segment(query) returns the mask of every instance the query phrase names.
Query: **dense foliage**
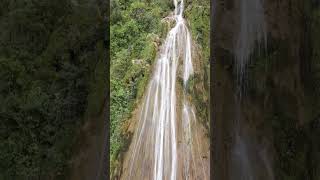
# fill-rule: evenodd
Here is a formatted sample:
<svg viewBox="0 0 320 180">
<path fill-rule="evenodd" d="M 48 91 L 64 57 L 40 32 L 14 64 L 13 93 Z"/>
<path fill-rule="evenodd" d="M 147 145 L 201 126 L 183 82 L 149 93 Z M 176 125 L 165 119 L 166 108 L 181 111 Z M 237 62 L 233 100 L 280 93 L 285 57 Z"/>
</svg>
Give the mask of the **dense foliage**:
<svg viewBox="0 0 320 180">
<path fill-rule="evenodd" d="M 210 21 L 210 0 L 194 0 L 192 1 L 187 1 L 186 4 L 185 15 L 190 27 L 189 27 L 192 34 L 192 38 L 194 46 L 196 46 L 196 49 L 193 53 L 194 66 L 200 66 L 200 71 L 195 73 L 190 79 L 189 92 L 192 97 L 192 102 L 195 106 L 198 120 L 206 127 L 209 133 L 209 109 L 210 111 L 208 97 L 209 99 L 209 86 L 210 82 L 209 78 L 210 68 Z"/>
<path fill-rule="evenodd" d="M 110 53 L 111 59 L 110 78 L 111 98 L 110 111 L 111 125 L 110 123 L 111 135 L 110 141 L 111 145 L 110 151 L 111 165 L 111 172 L 113 172 L 118 163 L 121 151 L 123 151 L 127 140 L 122 129 L 124 122 L 129 116 L 134 107 L 134 103 L 137 97 L 141 97 L 146 86 L 150 72 L 150 68 L 156 56 L 157 50 L 157 40 L 159 40 L 165 28 L 160 20 L 167 15 L 170 8 L 171 1 L 165 1 L 161 0 L 155 1 L 132 1 L 111 0 L 111 14 L 110 18 L 111 25 L 110 29 L 111 35 L 110 40 Z"/>
<path fill-rule="evenodd" d="M 72 148 L 76 140 L 77 130 L 88 117 L 98 115 L 106 95 L 106 25 L 106 4 L 83 0 L 79 1 L 63 0 L 54 1 L 50 0 L 0 0 L 0 7 L 0 179 L 8 180 L 21 179 L 64 179 L 69 166 L 69 162 L 72 154 Z"/>
<path fill-rule="evenodd" d="M 111 102 L 110 106 L 111 124 L 111 148 L 110 155 L 111 171 L 112 177 L 120 171 L 117 167 L 119 167 L 123 157 L 121 155 L 122 152 L 126 151 L 130 137 L 125 130 L 126 121 L 130 118 L 131 113 L 135 107 L 135 103 L 140 100 L 147 85 L 150 74 L 153 66 L 153 62 L 157 56 L 157 52 L 161 43 L 165 37 L 169 27 L 172 26 L 172 22 L 163 19 L 168 16 L 174 9 L 173 0 L 130 0 L 126 1 L 122 0 L 111 0 L 111 35 L 110 39 L 111 47 L 111 67 L 110 71 L 111 87 Z M 185 13 L 191 29 L 194 40 L 201 45 L 204 57 L 209 65 L 208 57 L 209 55 L 209 1 L 187 1 Z"/>
</svg>

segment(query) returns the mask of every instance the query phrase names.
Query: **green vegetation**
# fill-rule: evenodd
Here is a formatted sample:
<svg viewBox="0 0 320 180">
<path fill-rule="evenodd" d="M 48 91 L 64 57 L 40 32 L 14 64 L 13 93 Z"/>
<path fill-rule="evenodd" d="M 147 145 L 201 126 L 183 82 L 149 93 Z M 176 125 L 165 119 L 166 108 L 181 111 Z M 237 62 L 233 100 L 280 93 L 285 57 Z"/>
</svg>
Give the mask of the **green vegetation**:
<svg viewBox="0 0 320 180">
<path fill-rule="evenodd" d="M 185 11 L 185 15 L 190 25 L 191 31 L 193 38 L 196 42 L 196 43 L 200 45 L 202 54 L 202 58 L 207 67 L 207 70 L 209 70 L 209 65 L 210 65 L 209 61 L 210 51 L 210 1 L 208 0 L 195 0 L 191 1 L 187 1 L 187 7 Z"/>
<path fill-rule="evenodd" d="M 110 29 L 111 33 L 111 47 L 110 51 L 111 58 L 110 77 L 111 81 L 110 88 L 111 93 L 110 114 L 111 121 L 110 156 L 111 174 L 114 175 L 115 168 L 118 166 L 121 156 L 121 152 L 126 150 L 125 148 L 128 137 L 123 130 L 123 123 L 129 118 L 130 114 L 134 108 L 135 101 L 142 97 L 144 90 L 147 85 L 151 68 L 157 52 L 160 39 L 164 34 L 165 28 L 161 21 L 167 15 L 171 7 L 171 1 L 165 1 L 161 0 L 153 1 L 139 1 L 133 0 L 129 1 L 115 0 L 111 0 L 111 25 Z"/>
<path fill-rule="evenodd" d="M 200 66 L 200 68 L 190 80 L 189 86 L 194 88 L 191 89 L 193 90 L 189 90 L 192 97 L 192 101 L 195 106 L 197 115 L 198 118 L 209 131 L 209 107 L 209 101 L 208 103 L 209 95 L 209 88 L 210 56 L 210 0 L 195 0 L 191 1 L 187 1 L 186 6 L 185 15 L 188 22 L 190 26 L 190 29 L 194 43 L 197 49 L 195 50 L 193 56 L 195 66 Z"/>
<path fill-rule="evenodd" d="M 111 0 L 111 70 L 110 74 L 111 84 L 111 102 L 110 106 L 111 118 L 111 146 L 110 155 L 111 177 L 117 176 L 119 172 L 119 167 L 122 160 L 122 153 L 127 150 L 127 146 L 131 136 L 124 130 L 124 126 L 129 118 L 137 102 L 142 99 L 143 92 L 146 88 L 158 49 L 166 35 L 169 25 L 163 19 L 171 13 L 174 8 L 172 0 L 156 0 L 152 1 L 148 0 L 131 0 L 127 1 L 121 0 Z M 204 1 L 188 1 L 185 13 L 186 18 L 190 22 L 193 38 L 200 46 L 207 70 L 209 66 L 209 0 Z"/>
<path fill-rule="evenodd" d="M 106 57 L 106 14 L 107 4 L 99 4 L 93 1 L 85 0 L 78 1 L 64 0 L 53 1 L 49 0 L 0 0 L 0 7 L 0 179 L 6 180 L 41 179 L 66 179 L 70 165 L 70 160 L 73 154 L 72 150 L 77 140 L 77 133 L 84 122 L 90 117 L 98 116 L 101 111 L 106 95 L 107 76 Z"/>
</svg>

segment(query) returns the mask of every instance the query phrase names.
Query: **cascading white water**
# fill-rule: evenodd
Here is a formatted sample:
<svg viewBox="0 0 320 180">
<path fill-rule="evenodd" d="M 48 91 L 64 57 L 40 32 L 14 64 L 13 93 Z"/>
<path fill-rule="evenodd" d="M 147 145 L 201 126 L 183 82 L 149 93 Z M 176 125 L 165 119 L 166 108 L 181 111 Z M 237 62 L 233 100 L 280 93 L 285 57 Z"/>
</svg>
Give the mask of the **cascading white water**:
<svg viewBox="0 0 320 180">
<path fill-rule="evenodd" d="M 233 149 L 232 156 L 231 179 L 234 180 L 258 180 L 256 179 L 270 180 L 274 179 L 271 166 L 270 160 L 266 150 L 254 140 L 255 138 L 250 136 L 243 128 L 243 121 L 240 119 L 241 115 L 241 103 L 243 94 L 246 89 L 245 86 L 246 78 L 246 70 L 252 54 L 255 49 L 256 45 L 260 46 L 264 41 L 264 47 L 266 47 L 267 39 L 267 34 L 262 1 L 260 0 L 240 0 L 240 29 L 235 47 L 236 72 L 238 89 L 236 99 L 237 103 L 238 103 L 235 126 L 235 143 Z"/>
<path fill-rule="evenodd" d="M 260 45 L 262 41 L 266 44 L 263 45 L 266 47 L 267 37 L 266 25 L 264 15 L 264 11 L 263 6 L 261 0 L 239 0 L 240 6 L 240 30 L 238 36 L 235 49 L 236 51 L 237 75 L 240 79 L 239 78 L 240 83 L 243 82 L 245 74 L 246 67 L 250 59 L 250 57 L 254 50 L 256 45 Z"/>
<path fill-rule="evenodd" d="M 129 149 L 129 156 L 127 160 L 127 170 L 125 166 L 126 175 L 122 176 L 122 179 L 136 179 L 140 180 L 145 179 L 161 180 L 168 179 L 172 180 L 181 179 L 208 179 L 209 173 L 209 161 L 202 158 L 204 149 L 199 142 L 199 137 L 196 131 L 198 131 L 195 113 L 192 104 L 188 101 L 186 89 L 188 84 L 188 80 L 194 73 L 192 61 L 192 47 L 191 36 L 183 16 L 184 6 L 184 1 L 174 0 L 175 8 L 173 18 L 175 21 L 175 25 L 169 32 L 161 48 L 159 56 L 156 62 L 154 72 L 149 84 L 142 107 L 136 131 Z M 180 64 L 182 65 L 183 93 L 182 99 L 177 92 L 177 82 Z M 206 155 L 204 156 L 209 156 L 209 148 Z M 178 142 L 179 138 L 181 142 Z"/>
</svg>

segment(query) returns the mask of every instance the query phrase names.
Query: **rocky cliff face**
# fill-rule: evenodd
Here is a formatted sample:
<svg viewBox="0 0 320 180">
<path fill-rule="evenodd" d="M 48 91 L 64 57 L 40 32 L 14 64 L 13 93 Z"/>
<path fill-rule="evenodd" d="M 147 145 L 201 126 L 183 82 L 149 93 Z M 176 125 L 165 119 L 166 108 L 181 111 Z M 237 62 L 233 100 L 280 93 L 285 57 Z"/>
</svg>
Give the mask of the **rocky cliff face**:
<svg viewBox="0 0 320 180">
<path fill-rule="evenodd" d="M 241 25 L 239 18 L 240 8 L 236 0 L 215 0 L 212 9 L 212 32 L 211 37 L 213 61 L 211 94 L 212 113 L 213 121 L 211 125 L 213 138 L 212 164 L 214 169 L 213 175 L 215 179 L 225 180 L 232 179 L 231 175 L 233 163 L 232 158 L 232 148 L 235 142 L 234 129 L 234 120 L 237 109 L 240 105 L 241 109 L 238 115 L 243 119 L 242 123 L 246 132 L 253 139 L 249 144 L 265 149 L 268 155 L 263 157 L 269 161 L 274 179 L 319 179 L 319 164 L 320 150 L 319 143 L 315 140 L 319 135 L 319 75 L 319 34 L 319 1 L 281 0 L 263 0 L 264 13 L 267 30 L 267 49 L 262 49 L 257 45 L 251 56 L 247 69 L 246 82 L 246 91 L 240 103 L 235 98 L 237 87 L 235 72 L 235 55 L 236 49 L 234 45 L 238 35 Z M 264 174 L 267 168 L 258 169 L 258 176 Z"/>
<path fill-rule="evenodd" d="M 137 129 L 140 112 L 143 104 L 144 95 L 147 90 L 148 83 L 152 76 L 155 64 L 160 48 L 164 41 L 168 32 L 175 24 L 174 19 L 168 17 L 174 8 L 172 0 L 150 1 L 133 1 L 124 5 L 129 7 L 138 4 L 132 8 L 146 12 L 139 15 L 146 18 L 129 17 L 128 22 L 132 20 L 137 21 L 136 25 L 141 26 L 141 19 L 149 19 L 150 16 L 154 21 L 158 22 L 156 28 L 152 28 L 146 32 L 148 39 L 144 42 L 140 42 L 144 49 L 141 58 L 137 59 L 132 59 L 132 57 L 125 56 L 123 62 L 129 59 L 134 65 L 127 71 L 125 76 L 126 80 L 125 84 L 133 84 L 133 88 L 129 92 L 137 89 L 137 94 L 130 99 L 126 99 L 131 108 L 128 108 L 126 117 L 123 111 L 117 105 L 117 99 L 111 96 L 115 100 L 111 102 L 111 116 L 111 128 L 112 122 L 116 122 L 114 127 L 118 127 L 119 131 L 115 130 L 112 138 L 112 127 L 111 130 L 111 160 L 110 164 L 111 168 L 111 179 L 125 178 L 128 173 L 126 167 L 126 154 L 131 154 L 129 146 L 132 141 L 134 133 Z M 209 52 L 209 19 L 210 7 L 209 0 L 185 0 L 186 4 L 184 14 L 189 29 L 192 36 L 192 54 L 194 69 L 194 75 L 189 79 L 188 94 L 188 99 L 195 107 L 195 112 L 200 126 L 204 126 L 202 133 L 204 137 L 202 139 L 207 142 L 209 129 L 208 105 L 209 93 L 208 95 Z M 177 77 L 177 94 L 182 97 L 183 77 Z M 117 68 L 122 67 L 123 63 L 117 67 L 111 65 L 111 80 L 116 78 L 112 74 L 113 71 L 119 74 Z M 128 43 L 134 47 L 137 40 L 133 40 Z M 111 93 L 118 91 L 115 87 L 111 85 Z M 118 32 L 111 28 L 111 32 L 117 35 L 123 31 Z M 116 57 L 110 62 L 115 62 L 119 60 L 122 62 L 120 58 Z M 116 17 L 117 9 L 113 8 L 112 13 Z M 209 155 L 201 157 L 209 162 Z M 111 44 L 118 41 L 111 37 Z M 140 31 L 135 34 L 146 36 Z M 128 48 L 119 46 L 125 52 Z M 131 29 L 125 29 L 129 32 L 126 34 L 131 34 Z M 118 49 L 114 49 L 110 51 L 116 53 Z M 182 68 L 178 68 L 181 72 L 177 73 L 182 75 Z M 124 8 L 122 14 L 128 12 Z M 126 26 L 122 25 L 118 29 Z M 138 54 L 140 50 L 135 50 Z M 132 55 L 136 52 L 132 50 Z M 205 147 L 209 147 L 208 142 Z M 141 2 L 146 5 L 142 6 Z M 149 15 L 152 13 L 157 15 Z M 123 66 L 127 67 L 127 63 Z M 118 114 L 122 116 L 114 116 Z M 123 78 L 120 75 L 120 80 Z M 207 149 L 206 153 L 209 154 Z"/>
</svg>

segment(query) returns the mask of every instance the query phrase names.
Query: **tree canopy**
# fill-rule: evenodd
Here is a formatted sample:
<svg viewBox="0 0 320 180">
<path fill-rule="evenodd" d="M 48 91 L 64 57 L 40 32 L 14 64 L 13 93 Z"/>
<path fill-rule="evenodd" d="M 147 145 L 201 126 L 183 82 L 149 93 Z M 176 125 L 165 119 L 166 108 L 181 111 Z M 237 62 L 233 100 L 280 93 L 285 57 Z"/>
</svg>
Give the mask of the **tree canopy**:
<svg viewBox="0 0 320 180">
<path fill-rule="evenodd" d="M 37 1 L 33 0 L 1 0 L 0 5 L 0 144 L 0 179 L 65 179 L 67 173 L 72 153 L 72 148 L 76 140 L 77 130 L 88 117 L 97 115 L 98 111 L 96 107 L 101 105 L 106 95 L 106 48 L 107 44 L 106 31 L 106 4 L 100 4 L 94 1 L 84 0 L 79 1 L 65 0 L 52 1 L 48 0 Z"/>
</svg>

